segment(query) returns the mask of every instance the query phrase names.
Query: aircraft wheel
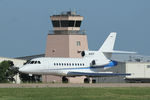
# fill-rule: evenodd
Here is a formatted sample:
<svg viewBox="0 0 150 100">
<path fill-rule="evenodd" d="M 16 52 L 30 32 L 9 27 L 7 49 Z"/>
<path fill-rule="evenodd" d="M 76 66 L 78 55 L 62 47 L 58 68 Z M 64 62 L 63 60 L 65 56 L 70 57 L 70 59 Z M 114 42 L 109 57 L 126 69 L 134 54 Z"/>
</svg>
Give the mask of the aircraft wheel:
<svg viewBox="0 0 150 100">
<path fill-rule="evenodd" d="M 62 83 L 68 83 L 68 77 L 67 79 L 64 75 L 62 78 Z"/>
<path fill-rule="evenodd" d="M 90 83 L 90 79 L 89 78 L 85 78 L 84 81 L 84 83 Z"/>
</svg>

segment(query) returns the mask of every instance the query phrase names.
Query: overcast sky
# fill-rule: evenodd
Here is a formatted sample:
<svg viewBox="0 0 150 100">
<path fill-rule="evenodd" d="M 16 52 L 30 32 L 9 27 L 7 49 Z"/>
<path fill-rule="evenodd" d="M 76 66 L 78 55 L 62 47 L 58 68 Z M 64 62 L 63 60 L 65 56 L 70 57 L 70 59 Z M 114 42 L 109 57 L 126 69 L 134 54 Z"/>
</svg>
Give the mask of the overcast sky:
<svg viewBox="0 0 150 100">
<path fill-rule="evenodd" d="M 103 42 L 109 34 L 111 32 L 117 32 L 117 38 L 116 42 L 115 49 L 120 50 L 124 50 L 135 51 L 142 55 L 150 55 L 150 0 L 0 0 L 0 56 L 5 57 L 15 57 L 32 55 L 37 54 L 45 53 L 46 41 L 47 34 L 49 29 L 52 30 L 51 20 L 50 22 L 49 16 L 54 14 L 58 14 L 63 11 L 66 11 L 71 9 L 76 11 L 80 15 L 84 16 L 84 20 L 81 28 L 87 32 L 88 39 L 89 49 L 93 50 L 97 50 L 101 46 Z"/>
</svg>

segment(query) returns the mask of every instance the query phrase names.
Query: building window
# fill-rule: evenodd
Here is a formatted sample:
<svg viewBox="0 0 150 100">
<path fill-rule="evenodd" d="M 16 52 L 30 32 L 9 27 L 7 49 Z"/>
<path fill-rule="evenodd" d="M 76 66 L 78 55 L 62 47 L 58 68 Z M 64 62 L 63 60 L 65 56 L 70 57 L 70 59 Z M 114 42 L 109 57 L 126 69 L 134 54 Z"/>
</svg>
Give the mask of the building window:
<svg viewBox="0 0 150 100">
<path fill-rule="evenodd" d="M 81 42 L 79 41 L 77 41 L 76 44 L 77 46 L 81 46 Z"/>
</svg>

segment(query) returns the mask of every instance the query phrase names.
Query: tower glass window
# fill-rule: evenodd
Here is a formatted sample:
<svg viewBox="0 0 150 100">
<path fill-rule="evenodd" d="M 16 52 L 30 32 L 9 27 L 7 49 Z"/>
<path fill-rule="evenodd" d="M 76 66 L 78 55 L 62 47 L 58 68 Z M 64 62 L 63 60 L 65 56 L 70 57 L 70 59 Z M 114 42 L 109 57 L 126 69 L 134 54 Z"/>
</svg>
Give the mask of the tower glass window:
<svg viewBox="0 0 150 100">
<path fill-rule="evenodd" d="M 70 21 L 69 22 L 69 27 L 74 27 L 74 22 L 76 22 L 72 20 Z"/>
<path fill-rule="evenodd" d="M 74 27 L 74 22 L 76 21 L 70 20 L 71 21 L 66 20 L 62 20 L 61 23 L 61 27 Z"/>
<path fill-rule="evenodd" d="M 68 27 L 69 22 L 66 20 L 61 20 L 61 27 Z"/>
<path fill-rule="evenodd" d="M 76 21 L 75 27 L 80 27 L 81 25 L 81 21 Z"/>
<path fill-rule="evenodd" d="M 60 27 L 60 23 L 59 20 L 54 20 L 52 21 L 53 27 Z"/>
</svg>

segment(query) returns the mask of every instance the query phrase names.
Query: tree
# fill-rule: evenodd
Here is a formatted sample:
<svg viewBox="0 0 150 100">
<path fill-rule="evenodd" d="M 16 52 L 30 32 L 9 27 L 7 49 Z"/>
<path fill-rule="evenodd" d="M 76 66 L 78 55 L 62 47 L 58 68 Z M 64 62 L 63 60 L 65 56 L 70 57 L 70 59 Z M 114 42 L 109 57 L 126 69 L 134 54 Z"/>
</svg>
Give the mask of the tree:
<svg viewBox="0 0 150 100">
<path fill-rule="evenodd" d="M 14 65 L 12 61 L 4 61 L 0 63 L 0 83 L 11 82 L 15 81 L 15 79 L 13 78 L 18 72 L 18 68 L 14 67 Z"/>
</svg>

